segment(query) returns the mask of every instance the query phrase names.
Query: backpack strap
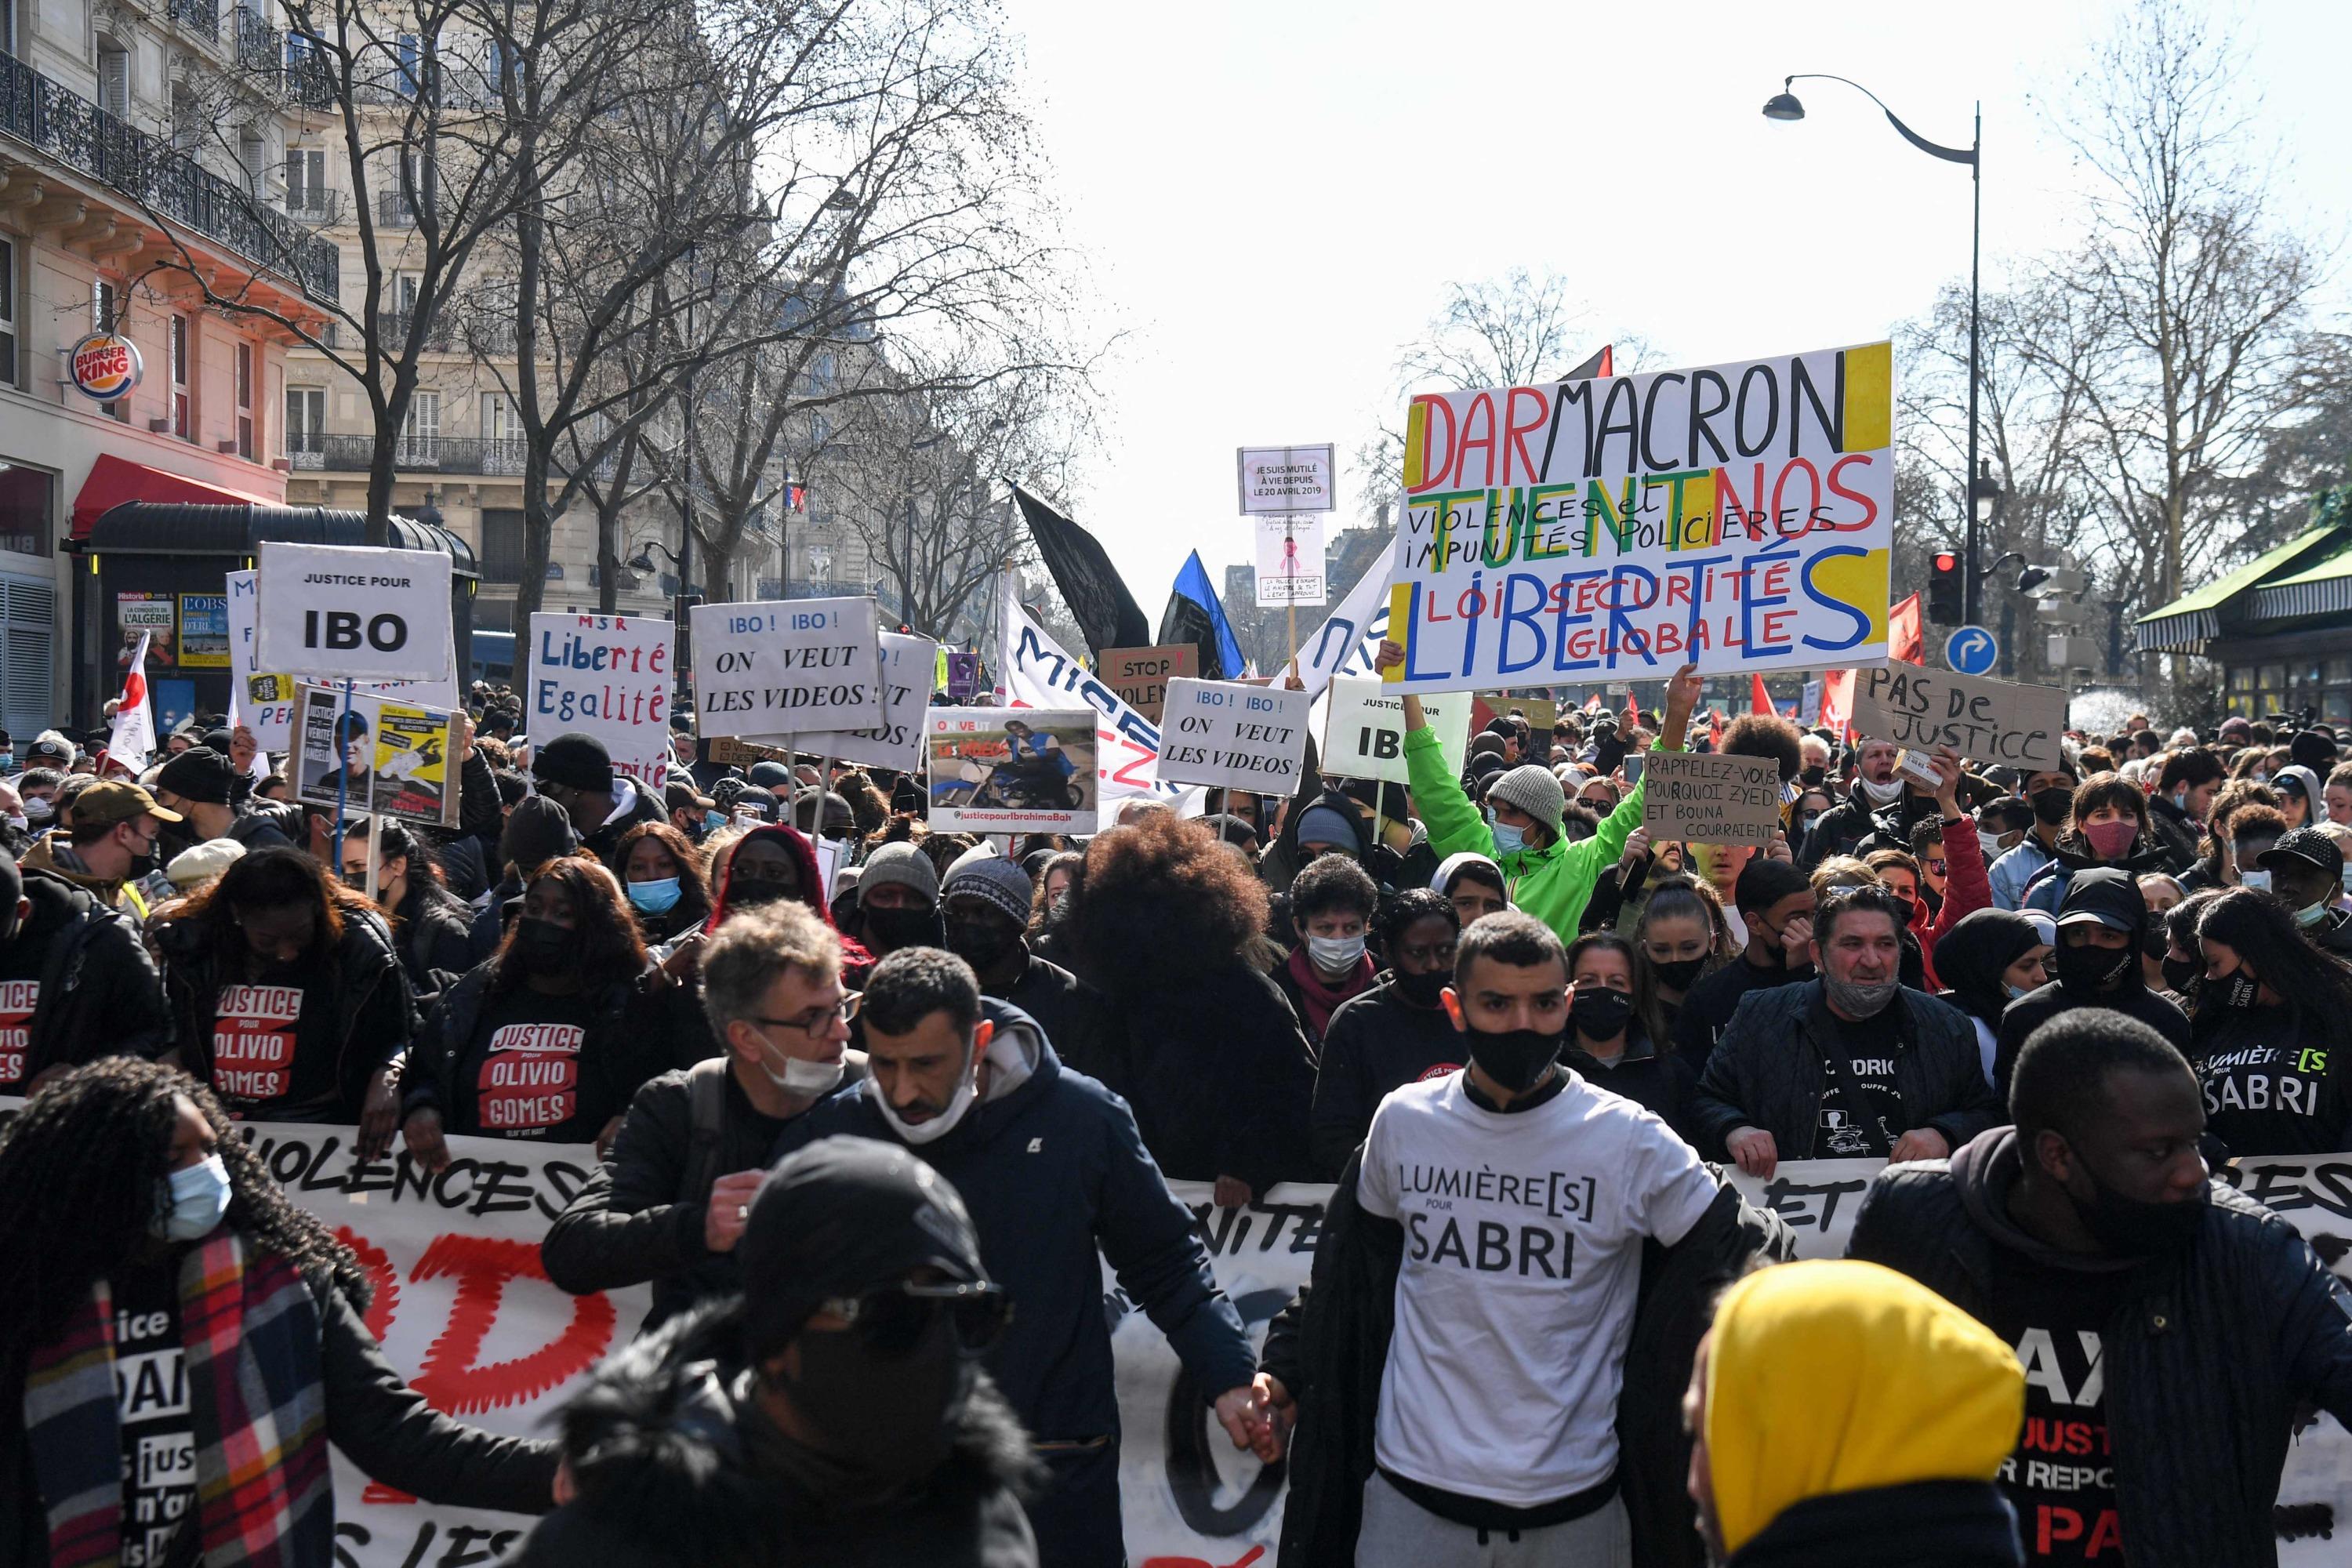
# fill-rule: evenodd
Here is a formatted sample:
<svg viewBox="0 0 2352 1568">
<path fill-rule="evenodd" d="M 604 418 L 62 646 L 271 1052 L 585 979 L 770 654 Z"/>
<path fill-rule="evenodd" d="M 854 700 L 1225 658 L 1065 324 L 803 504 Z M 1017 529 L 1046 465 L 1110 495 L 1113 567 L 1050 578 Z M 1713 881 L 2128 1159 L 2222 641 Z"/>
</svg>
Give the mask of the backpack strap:
<svg viewBox="0 0 2352 1568">
<path fill-rule="evenodd" d="M 725 1105 L 726 1077 L 730 1058 L 724 1055 L 698 1061 L 688 1070 L 690 1102 L 690 1134 L 688 1154 L 677 1193 L 678 1203 L 698 1203 L 707 1200 L 717 1175 Z"/>
</svg>

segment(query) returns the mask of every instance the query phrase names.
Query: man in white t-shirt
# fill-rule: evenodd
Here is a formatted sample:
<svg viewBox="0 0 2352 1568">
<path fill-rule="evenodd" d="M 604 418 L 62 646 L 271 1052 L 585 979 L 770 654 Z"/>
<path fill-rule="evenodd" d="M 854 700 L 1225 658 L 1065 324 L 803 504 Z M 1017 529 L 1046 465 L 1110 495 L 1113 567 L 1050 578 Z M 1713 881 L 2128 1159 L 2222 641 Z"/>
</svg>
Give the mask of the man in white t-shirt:
<svg viewBox="0 0 2352 1568">
<path fill-rule="evenodd" d="M 1446 1568 L 1522 1563 L 1548 1568 L 1617 1568 L 1633 1561 L 1628 1517 L 1618 1494 L 1617 1409 L 1646 1239 L 1679 1243 L 1716 1200 L 1720 1188 L 1694 1151 L 1646 1109 L 1593 1086 L 1558 1062 L 1569 1020 L 1569 963 L 1559 941 L 1539 920 L 1507 911 L 1464 930 L 1445 1006 L 1466 1037 L 1466 1069 L 1392 1091 L 1376 1111 L 1362 1155 L 1357 1196 L 1364 1213 L 1402 1226 L 1402 1253 L 1374 1434 L 1375 1471 L 1367 1483 L 1355 1560 L 1360 1568 Z"/>
</svg>

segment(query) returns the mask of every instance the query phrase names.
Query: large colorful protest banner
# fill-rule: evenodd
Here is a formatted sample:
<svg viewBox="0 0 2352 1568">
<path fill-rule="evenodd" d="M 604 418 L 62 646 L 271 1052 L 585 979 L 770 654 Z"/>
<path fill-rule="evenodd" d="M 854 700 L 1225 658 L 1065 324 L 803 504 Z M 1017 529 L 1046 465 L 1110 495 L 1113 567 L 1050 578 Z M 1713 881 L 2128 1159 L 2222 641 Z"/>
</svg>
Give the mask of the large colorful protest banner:
<svg viewBox="0 0 2352 1568">
<path fill-rule="evenodd" d="M 1415 396 L 1407 416 L 1404 521 L 1396 539 L 1389 634 L 1407 653 L 1385 679 L 1410 690 L 1475 689 L 1611 679 L 1664 678 L 1688 660 L 1705 674 L 1868 664 L 1885 657 L 1893 501 L 1892 345 L 1880 342 L 1696 369 Z"/>
</svg>

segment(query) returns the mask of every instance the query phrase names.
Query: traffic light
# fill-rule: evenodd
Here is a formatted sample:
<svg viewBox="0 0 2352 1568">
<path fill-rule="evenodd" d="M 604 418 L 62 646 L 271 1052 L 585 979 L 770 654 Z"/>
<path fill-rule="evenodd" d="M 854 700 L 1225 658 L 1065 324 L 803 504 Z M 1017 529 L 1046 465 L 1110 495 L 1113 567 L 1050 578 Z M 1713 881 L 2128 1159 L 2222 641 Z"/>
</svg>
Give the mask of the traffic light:
<svg viewBox="0 0 2352 1568">
<path fill-rule="evenodd" d="M 1959 556 L 1956 552 L 1939 551 L 1932 556 L 1930 582 L 1927 603 L 1928 620 L 1946 625 L 1959 625 L 1965 620 L 1965 596 L 1963 569 Z"/>
</svg>

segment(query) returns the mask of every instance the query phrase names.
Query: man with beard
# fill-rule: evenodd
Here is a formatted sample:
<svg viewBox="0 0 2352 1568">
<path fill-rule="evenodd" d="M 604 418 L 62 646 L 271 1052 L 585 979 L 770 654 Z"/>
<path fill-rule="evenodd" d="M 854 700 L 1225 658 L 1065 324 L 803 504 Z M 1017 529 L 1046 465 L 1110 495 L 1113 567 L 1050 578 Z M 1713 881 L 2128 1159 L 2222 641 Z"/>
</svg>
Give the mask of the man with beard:
<svg viewBox="0 0 2352 1568">
<path fill-rule="evenodd" d="M 2028 775 L 2020 793 L 2032 809 L 2034 821 L 2027 837 L 1992 861 L 1989 874 L 1995 908 L 2010 910 L 2019 910 L 2029 884 L 2039 871 L 2056 858 L 2056 844 L 2070 820 L 2074 790 L 2079 781 L 2072 767 L 2039 770 Z"/>
<path fill-rule="evenodd" d="M 2019 1054 L 2009 1100 L 2014 1125 L 1988 1130 L 1949 1159 L 1889 1169 L 1875 1179 L 1858 1215 L 1848 1256 L 1892 1267 L 1939 1292 L 2014 1347 L 2028 1373 L 2026 1419 L 2017 1451 L 2000 1476 L 2019 1515 L 2030 1563 L 2121 1563 L 2138 1568 L 2255 1568 L 2278 1561 L 2273 1513 L 2283 1466 L 2306 1403 L 2352 1420 L 2352 1327 L 2337 1280 L 2290 1226 L 2209 1173 L 2199 1149 L 2206 1121 L 2199 1085 L 2187 1059 L 2145 1024 L 2101 1008 L 2078 1008 L 2040 1027 Z"/>
<path fill-rule="evenodd" d="M 1034 1568 L 1038 1552 L 1017 1499 L 1035 1472 L 1016 1418 L 979 1363 L 1009 1320 L 1007 1294 L 985 1271 L 972 1222 L 950 1184 L 905 1152 L 879 1142 L 835 1137 L 779 1163 L 741 1207 L 742 1293 L 670 1324 L 604 1363 L 563 1414 L 562 1506 L 539 1525 L 514 1561 L 519 1568 L 591 1563 L 656 1568 L 819 1563 L 920 1563 L 943 1568 Z"/>
<path fill-rule="evenodd" d="M 1751 993 L 1740 1002 L 1701 1077 L 1693 1113 L 1706 1148 L 1721 1147 L 1751 1176 L 1770 1178 L 1780 1160 L 1871 1156 L 1896 1161 L 1941 1158 L 1992 1123 L 1996 1114 L 1972 1029 L 1959 1011 L 1898 981 L 1906 909 L 1886 889 L 1874 883 L 1832 890 L 1821 900 L 1814 917 L 1813 959 L 1821 973 L 1811 981 Z"/>
<path fill-rule="evenodd" d="M 2048 962 L 2054 979 L 2011 1003 L 2003 1012 L 1997 1037 L 1993 1080 L 1997 1090 L 2005 1093 L 2015 1061 L 2026 1039 L 2053 1017 L 2071 1009 L 2095 1007 L 2119 1012 L 2153 1028 L 2177 1048 L 2185 1051 L 2190 1044 L 2190 1023 L 2179 1005 L 2147 987 L 2140 958 L 2150 918 L 2142 891 L 2131 873 L 2111 867 L 2094 867 L 2075 872 L 2069 880 L 2057 916 L 2057 940 Z"/>
</svg>

